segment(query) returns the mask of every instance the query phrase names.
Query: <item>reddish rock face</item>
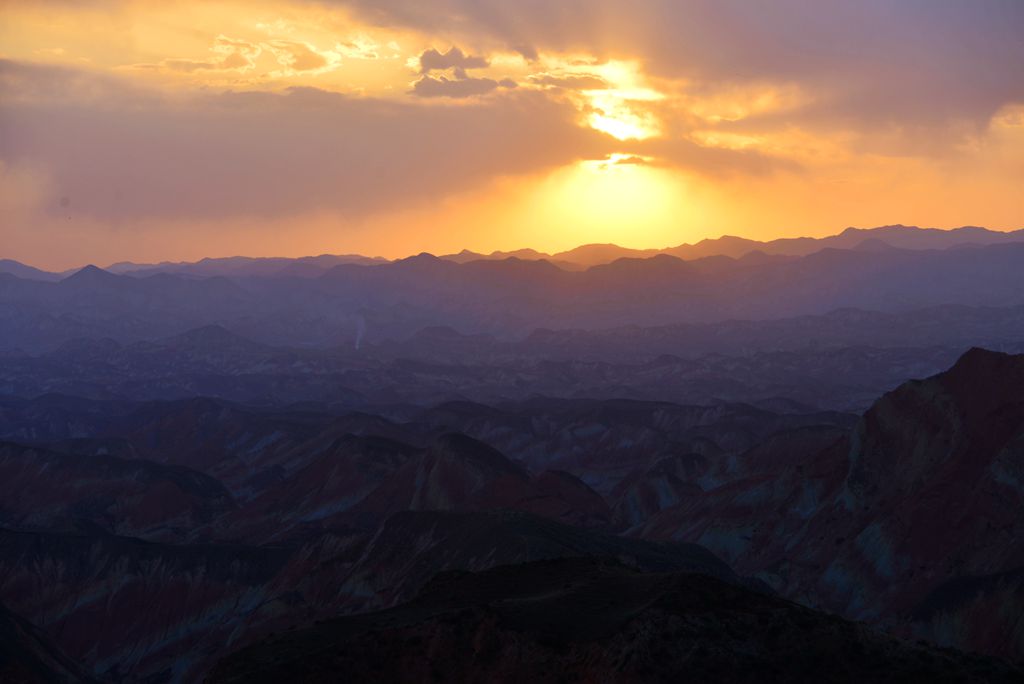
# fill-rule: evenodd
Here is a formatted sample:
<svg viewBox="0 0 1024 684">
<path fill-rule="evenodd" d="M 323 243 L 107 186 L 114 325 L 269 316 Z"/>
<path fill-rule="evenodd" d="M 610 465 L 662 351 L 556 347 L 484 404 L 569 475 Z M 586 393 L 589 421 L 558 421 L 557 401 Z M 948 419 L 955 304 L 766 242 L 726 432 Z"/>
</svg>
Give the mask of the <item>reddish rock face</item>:
<svg viewBox="0 0 1024 684">
<path fill-rule="evenodd" d="M 524 498 L 514 501 L 506 502 L 499 498 L 492 499 L 492 507 L 497 508 L 504 508 L 529 512 L 545 517 L 584 527 L 605 527 L 609 524 L 611 513 L 608 505 L 603 498 L 578 478 L 563 471 L 548 470 L 533 478 Z"/>
<path fill-rule="evenodd" d="M 201 473 L 180 467 L 166 466 L 143 460 L 98 455 L 85 457 L 7 443 L 0 443 L 0 524 L 11 527 L 59 529 L 85 525 L 107 533 L 156 540 L 180 540 L 188 538 L 193 532 L 234 508 L 234 501 L 220 482 Z"/>
<path fill-rule="evenodd" d="M 683 539 L 707 545 L 743 573 L 757 574 L 786 596 L 796 597 L 853 618 L 899 624 L 904 631 L 949 644 L 961 644 L 1004 655 L 1024 654 L 1024 632 L 1016 618 L 1023 610 L 1020 568 L 1024 568 L 1024 548 L 1017 542 L 1024 511 L 1024 358 L 972 349 L 949 371 L 923 381 L 910 382 L 884 396 L 865 414 L 850 440 L 835 436 L 831 445 L 781 438 L 767 442 L 738 458 L 738 478 L 650 519 L 641 533 L 649 537 Z M 980 613 L 1000 605 L 983 619 Z"/>
<path fill-rule="evenodd" d="M 523 486 L 529 479 L 528 473 L 491 447 L 464 435 L 452 433 L 439 437 L 425 453 L 405 464 L 358 506 L 360 510 L 388 513 L 406 510 L 456 510 L 472 508 L 472 502 L 483 494 L 484 490 L 495 481 L 501 480 L 509 487 Z"/>
<path fill-rule="evenodd" d="M 244 625 L 253 612 L 275 596 L 270 583 L 284 567 L 290 553 L 283 549 L 241 547 L 228 545 L 177 545 L 152 543 L 117 536 L 75 533 L 12 532 L 0 530 L 0 593 L 16 613 L 32 617 L 32 622 L 53 638 L 68 655 L 87 664 L 96 675 L 126 676 L 130 673 L 158 673 L 177 667 L 177 676 L 185 680 Z"/>
</svg>

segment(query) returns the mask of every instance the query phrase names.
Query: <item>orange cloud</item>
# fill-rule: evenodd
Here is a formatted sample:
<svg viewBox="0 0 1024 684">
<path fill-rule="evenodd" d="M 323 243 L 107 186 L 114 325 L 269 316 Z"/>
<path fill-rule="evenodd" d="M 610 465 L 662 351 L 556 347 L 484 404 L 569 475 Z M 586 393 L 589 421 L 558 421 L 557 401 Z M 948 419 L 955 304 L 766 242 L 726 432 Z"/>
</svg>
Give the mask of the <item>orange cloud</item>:
<svg viewBox="0 0 1024 684">
<path fill-rule="evenodd" d="M 143 67 L 161 66 L 174 70 L 189 72 L 205 70 L 216 71 L 237 71 L 244 72 L 255 68 L 256 60 L 262 52 L 262 46 L 245 41 L 235 40 L 219 35 L 210 50 L 216 54 L 216 58 L 205 60 L 173 59 L 165 59 L 157 65 L 140 64 L 136 66 Z"/>
</svg>

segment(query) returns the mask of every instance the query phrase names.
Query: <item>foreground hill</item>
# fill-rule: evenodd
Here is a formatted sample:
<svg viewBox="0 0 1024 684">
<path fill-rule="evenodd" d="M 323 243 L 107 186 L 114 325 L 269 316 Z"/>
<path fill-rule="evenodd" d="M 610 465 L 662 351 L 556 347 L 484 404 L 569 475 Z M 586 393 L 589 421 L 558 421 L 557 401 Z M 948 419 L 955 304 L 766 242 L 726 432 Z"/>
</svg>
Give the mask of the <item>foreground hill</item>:
<svg viewBox="0 0 1024 684">
<path fill-rule="evenodd" d="M 334 682 L 341 672 L 347 681 L 546 682 L 578 681 L 881 682 L 931 681 L 1018 682 L 1024 673 L 997 661 L 900 641 L 872 629 L 702 575 L 676 573 L 644 574 L 607 560 L 576 558 L 499 567 L 482 573 L 445 573 L 437 576 L 414 600 L 390 610 L 339 619 L 263 641 L 227 658 L 213 671 L 210 682 L 277 682 L 299 677 L 305 682 Z"/>
<path fill-rule="evenodd" d="M 68 658 L 35 627 L 0 604 L 0 680 L 8 684 L 88 684 L 95 681 L 79 665 Z"/>
<path fill-rule="evenodd" d="M 0 528 L 0 596 L 10 607 L 31 620 L 73 658 L 78 658 L 100 679 L 165 682 L 195 682 L 231 647 L 238 647 L 273 632 L 341 614 L 385 608 L 412 597 L 441 570 L 483 570 L 499 565 L 578 556 L 615 557 L 643 571 L 699 572 L 729 583 L 749 584 L 715 556 L 697 545 L 644 541 L 566 525 L 521 512 L 406 511 L 392 515 L 367 532 L 345 526 L 340 520 L 328 530 L 308 533 L 301 538 L 268 545 L 233 543 L 151 543 L 98 531 L 17 531 Z"/>
</svg>

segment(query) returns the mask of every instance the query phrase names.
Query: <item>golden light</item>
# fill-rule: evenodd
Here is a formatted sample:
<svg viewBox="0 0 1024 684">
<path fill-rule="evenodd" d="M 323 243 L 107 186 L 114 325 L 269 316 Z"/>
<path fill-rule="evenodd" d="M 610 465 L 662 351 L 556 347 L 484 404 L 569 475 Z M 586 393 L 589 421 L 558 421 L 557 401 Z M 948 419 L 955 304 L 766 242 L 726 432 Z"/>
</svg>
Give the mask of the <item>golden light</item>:
<svg viewBox="0 0 1024 684">
<path fill-rule="evenodd" d="M 657 136 L 662 132 L 660 123 L 650 107 L 651 103 L 665 99 L 665 95 L 651 86 L 642 72 L 640 62 L 625 60 L 610 60 L 599 64 L 591 55 L 544 55 L 543 60 L 544 73 L 552 73 L 568 77 L 579 76 L 597 80 L 604 83 L 604 87 L 584 89 L 575 93 L 571 98 L 582 113 L 580 124 L 602 132 L 619 140 L 641 140 Z"/>
<path fill-rule="evenodd" d="M 759 84 L 745 87 L 728 86 L 714 92 L 695 95 L 684 94 L 681 99 L 690 113 L 712 124 L 737 121 L 756 115 L 792 111 L 809 103 L 814 99 L 811 94 L 794 85 L 784 84 Z"/>
<path fill-rule="evenodd" d="M 613 154 L 608 159 L 583 161 L 549 176 L 541 192 L 543 208 L 558 226 L 566 244 L 609 242 L 635 247 L 679 243 L 682 239 L 681 228 L 694 217 L 691 208 L 687 206 L 685 188 L 680 177 L 671 171 L 650 165 L 651 159 L 625 154 Z"/>
<path fill-rule="evenodd" d="M 630 77 L 624 80 L 621 84 L 612 82 L 616 87 L 605 89 L 583 91 L 590 113 L 587 118 L 587 124 L 593 128 L 621 140 L 641 140 L 657 136 L 661 133 L 660 124 L 652 112 L 644 109 L 646 104 L 664 99 L 664 95 L 652 89 L 635 85 L 637 75 L 630 73 Z M 612 72 L 619 76 L 619 69 Z"/>
<path fill-rule="evenodd" d="M 654 116 L 648 112 L 638 111 L 628 98 L 622 96 L 615 91 L 587 91 L 592 111 L 587 118 L 587 124 L 594 129 L 605 133 L 620 140 L 641 140 L 656 136 L 660 133 L 660 128 Z"/>
</svg>

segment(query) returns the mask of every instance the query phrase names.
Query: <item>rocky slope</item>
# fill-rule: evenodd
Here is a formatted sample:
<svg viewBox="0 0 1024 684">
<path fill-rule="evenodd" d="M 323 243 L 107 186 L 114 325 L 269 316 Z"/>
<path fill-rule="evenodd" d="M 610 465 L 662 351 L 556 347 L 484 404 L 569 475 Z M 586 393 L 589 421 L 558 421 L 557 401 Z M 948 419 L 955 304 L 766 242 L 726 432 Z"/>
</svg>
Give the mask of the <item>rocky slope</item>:
<svg viewBox="0 0 1024 684">
<path fill-rule="evenodd" d="M 440 570 L 483 570 L 496 565 L 584 555 L 611 556 L 646 570 L 681 570 L 706 573 L 730 582 L 745 583 L 709 551 L 693 544 L 647 542 L 574 527 L 524 513 L 409 511 L 392 515 L 375 530 L 345 529 L 340 525 L 287 543 L 257 546 L 237 544 L 161 544 L 91 532 L 0 531 L 0 594 L 17 613 L 27 616 L 72 657 L 82 660 L 96 676 L 115 680 L 196 681 L 228 647 L 237 647 L 274 631 L 356 611 L 388 607 L 413 595 Z"/>
<path fill-rule="evenodd" d="M 343 672 L 347 681 L 542 682 L 581 681 L 650 682 L 659 681 L 802 682 L 899 682 L 914 681 L 1019 682 L 1024 672 L 997 661 L 900 641 L 863 626 L 701 575 L 673 573 L 646 574 L 594 558 L 561 560 L 500 567 L 481 573 L 447 573 L 437 576 L 414 600 L 390 610 L 335 620 L 267 640 L 228 657 L 213 671 L 210 682 L 275 682 L 297 677 L 306 682 L 332 682 Z"/>
<path fill-rule="evenodd" d="M 707 545 L 743 573 L 757 574 L 782 593 L 857 619 L 871 620 L 931 640 L 1013 657 L 1024 655 L 1023 578 L 1024 549 L 1018 540 L 1024 513 L 1024 358 L 976 349 L 965 354 L 950 370 L 923 381 L 910 382 L 884 396 L 865 414 L 851 437 L 822 435 L 823 443 L 766 442 L 736 459 L 739 467 L 729 481 L 652 517 L 639 533 L 648 537 L 687 540 Z"/>
<path fill-rule="evenodd" d="M 179 466 L 167 466 L 143 460 L 97 455 L 85 457 L 0 441 L 0 526 L 51 529 L 80 527 L 110 534 L 125 535 L 154 540 L 180 540 L 188 538 L 194 531 L 234 508 L 234 501 L 220 482 L 204 474 Z"/>
<path fill-rule="evenodd" d="M 256 407 L 203 398 L 169 402 L 91 401 L 59 396 L 0 400 L 0 430 L 35 442 L 0 446 L 0 598 L 98 676 L 185 682 L 200 676 L 229 646 L 236 647 L 289 627 L 408 601 L 440 571 L 471 570 L 563 557 L 612 557 L 645 572 L 694 571 L 747 587 L 751 575 L 784 597 L 911 637 L 1018 660 L 1024 653 L 1024 558 L 1017 527 L 1024 518 L 1024 357 L 974 350 L 944 374 L 902 385 L 879 400 L 859 421 L 845 413 L 810 411 L 792 401 L 701 406 L 631 400 L 533 398 L 490 405 L 462 400 L 425 408 L 401 405 L 339 415 L 320 405 Z"/>
</svg>

